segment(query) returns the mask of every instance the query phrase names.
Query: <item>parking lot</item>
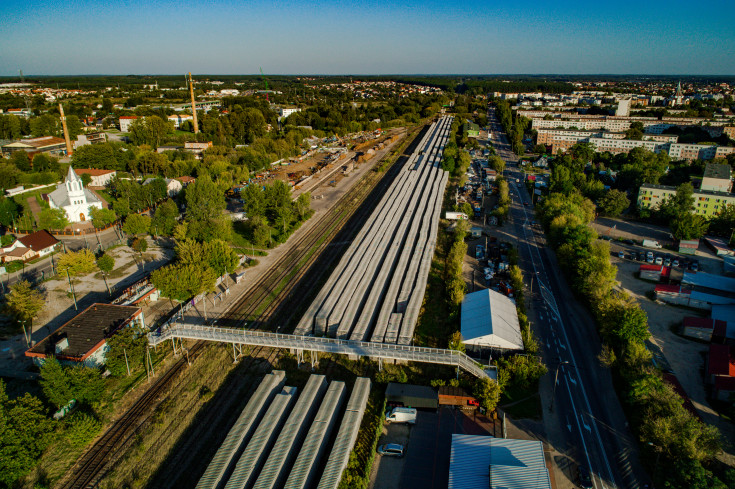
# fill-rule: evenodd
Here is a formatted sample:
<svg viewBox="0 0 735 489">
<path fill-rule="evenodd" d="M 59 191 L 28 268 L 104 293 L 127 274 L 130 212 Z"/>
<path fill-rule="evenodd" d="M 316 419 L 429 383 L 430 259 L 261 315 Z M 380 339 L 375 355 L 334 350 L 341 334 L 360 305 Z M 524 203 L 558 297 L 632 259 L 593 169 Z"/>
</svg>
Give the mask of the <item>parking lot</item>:
<svg viewBox="0 0 735 489">
<path fill-rule="evenodd" d="M 381 489 L 445 489 L 448 485 L 448 477 L 452 434 L 494 435 L 495 425 L 492 420 L 480 415 L 466 414 L 460 410 L 449 407 L 442 407 L 436 412 L 419 411 L 416 424 L 412 426 L 397 424 L 386 424 L 383 428 L 383 434 L 378 442 L 379 446 L 386 443 L 398 443 L 405 446 L 404 458 L 395 458 L 377 455 L 372 468 L 370 488 Z"/>
</svg>

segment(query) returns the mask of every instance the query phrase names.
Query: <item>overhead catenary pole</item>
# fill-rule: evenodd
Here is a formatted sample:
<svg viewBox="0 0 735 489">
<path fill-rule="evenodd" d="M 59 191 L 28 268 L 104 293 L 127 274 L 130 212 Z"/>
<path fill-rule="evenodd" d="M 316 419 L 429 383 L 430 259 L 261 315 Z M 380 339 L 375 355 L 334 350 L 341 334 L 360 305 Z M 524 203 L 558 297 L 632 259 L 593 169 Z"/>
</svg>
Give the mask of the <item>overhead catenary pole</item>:
<svg viewBox="0 0 735 489">
<path fill-rule="evenodd" d="M 73 152 L 66 120 L 62 104 L 59 104 L 60 117 L 63 129 L 64 134 L 67 153 L 67 156 L 71 156 Z"/>
<path fill-rule="evenodd" d="M 189 79 L 189 84 L 191 99 L 193 119 L 194 133 L 197 134 L 199 133 L 198 123 L 197 118 L 197 114 L 195 98 L 193 86 L 193 81 L 191 76 L 191 72 L 188 73 Z"/>
</svg>

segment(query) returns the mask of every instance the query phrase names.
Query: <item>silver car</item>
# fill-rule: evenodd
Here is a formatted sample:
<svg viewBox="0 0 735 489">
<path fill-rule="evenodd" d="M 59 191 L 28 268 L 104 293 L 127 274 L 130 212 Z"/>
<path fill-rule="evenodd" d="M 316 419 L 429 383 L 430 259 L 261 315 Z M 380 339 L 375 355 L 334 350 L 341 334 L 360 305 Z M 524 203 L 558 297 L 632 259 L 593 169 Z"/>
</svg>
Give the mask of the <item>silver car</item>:
<svg viewBox="0 0 735 489">
<path fill-rule="evenodd" d="M 399 444 L 386 444 L 378 447 L 377 452 L 381 455 L 386 456 L 399 457 L 403 457 L 404 453 L 404 446 Z"/>
</svg>

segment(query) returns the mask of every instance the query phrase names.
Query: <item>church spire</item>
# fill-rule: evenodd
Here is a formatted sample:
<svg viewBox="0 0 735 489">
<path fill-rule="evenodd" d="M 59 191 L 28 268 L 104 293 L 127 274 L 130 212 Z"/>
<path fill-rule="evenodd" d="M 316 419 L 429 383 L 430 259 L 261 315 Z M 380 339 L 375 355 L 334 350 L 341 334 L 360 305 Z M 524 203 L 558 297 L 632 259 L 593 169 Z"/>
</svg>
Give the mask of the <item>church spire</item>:
<svg viewBox="0 0 735 489">
<path fill-rule="evenodd" d="M 681 83 L 679 80 L 675 94 L 675 97 L 682 97 L 683 95 L 681 87 Z"/>
</svg>

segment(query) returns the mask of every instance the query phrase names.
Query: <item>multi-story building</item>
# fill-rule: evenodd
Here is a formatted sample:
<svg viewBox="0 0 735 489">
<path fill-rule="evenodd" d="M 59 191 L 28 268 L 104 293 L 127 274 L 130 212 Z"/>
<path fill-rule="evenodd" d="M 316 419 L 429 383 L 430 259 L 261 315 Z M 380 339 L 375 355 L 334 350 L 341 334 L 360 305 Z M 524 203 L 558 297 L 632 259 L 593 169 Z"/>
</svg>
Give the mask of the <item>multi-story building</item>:
<svg viewBox="0 0 735 489">
<path fill-rule="evenodd" d="M 707 164 L 705 170 L 700 187 L 701 190 L 706 190 L 724 192 L 730 192 L 732 189 L 732 171 L 730 165 L 726 164 Z"/>
<path fill-rule="evenodd" d="M 695 200 L 693 209 L 696 214 L 706 217 L 713 217 L 723 208 L 727 205 L 735 205 L 735 194 L 706 190 L 695 190 L 693 196 Z M 645 184 L 640 187 L 638 199 L 638 207 L 642 209 L 657 209 L 661 203 L 667 200 L 670 196 L 674 196 L 676 192 L 676 187 L 647 184 Z"/>
<path fill-rule="evenodd" d="M 124 133 L 128 133 L 130 131 L 130 127 L 135 121 L 139 119 L 139 116 L 119 116 L 119 123 L 120 131 Z"/>
<path fill-rule="evenodd" d="M 297 107 L 280 107 L 278 108 L 279 118 L 286 118 L 292 114 L 301 111 L 301 109 Z"/>
<path fill-rule="evenodd" d="M 177 129 L 181 126 L 183 122 L 188 121 L 193 122 L 193 115 L 185 114 L 175 114 L 173 115 L 169 115 L 167 118 L 169 122 L 173 123 L 174 128 Z"/>
<path fill-rule="evenodd" d="M 2 146 L 2 152 L 3 156 L 7 156 L 17 151 L 24 151 L 31 154 L 34 154 L 39 152 L 54 155 L 62 155 L 66 153 L 66 144 L 64 139 L 52 136 L 41 137 L 18 140 Z"/>
</svg>

